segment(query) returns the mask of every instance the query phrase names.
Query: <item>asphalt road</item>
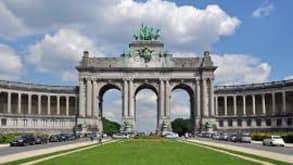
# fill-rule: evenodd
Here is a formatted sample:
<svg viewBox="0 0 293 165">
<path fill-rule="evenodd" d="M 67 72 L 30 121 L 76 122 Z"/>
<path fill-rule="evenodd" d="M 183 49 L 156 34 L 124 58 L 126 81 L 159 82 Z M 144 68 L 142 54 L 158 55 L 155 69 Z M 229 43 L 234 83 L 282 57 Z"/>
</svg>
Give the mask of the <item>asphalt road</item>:
<svg viewBox="0 0 293 165">
<path fill-rule="evenodd" d="M 5 147 L 1 147 L 0 150 L 0 157 L 3 156 L 12 154 L 17 153 L 28 151 L 47 148 L 53 147 L 60 146 L 67 144 L 71 144 L 76 143 L 83 141 L 90 140 L 87 138 L 81 138 L 83 139 L 73 140 L 75 141 L 58 142 L 51 143 L 45 144 L 38 144 L 27 146 L 21 146 Z"/>
<path fill-rule="evenodd" d="M 262 150 L 267 151 L 278 153 L 285 154 L 292 156 L 293 154 L 293 147 L 288 147 L 270 146 L 264 146 L 260 143 L 237 143 L 225 141 L 215 140 L 207 138 L 194 138 L 198 140 L 199 140 L 215 142 L 215 143 L 228 144 L 236 146 L 245 147 L 249 148 Z"/>
</svg>

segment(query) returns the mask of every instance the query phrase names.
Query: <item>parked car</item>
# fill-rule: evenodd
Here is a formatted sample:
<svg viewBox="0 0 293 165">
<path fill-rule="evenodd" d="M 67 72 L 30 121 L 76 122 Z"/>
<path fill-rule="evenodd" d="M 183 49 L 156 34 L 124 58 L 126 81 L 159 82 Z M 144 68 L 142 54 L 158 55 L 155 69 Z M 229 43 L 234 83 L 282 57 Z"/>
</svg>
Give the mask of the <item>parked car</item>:
<svg viewBox="0 0 293 165">
<path fill-rule="evenodd" d="M 43 144 L 48 143 L 48 137 L 46 136 L 36 136 L 35 139 L 35 144 Z"/>
<path fill-rule="evenodd" d="M 272 146 L 280 146 L 284 147 L 285 146 L 285 142 L 284 141 L 280 136 L 274 136 L 276 135 L 272 136 L 263 140 L 263 145 Z"/>
<path fill-rule="evenodd" d="M 217 140 L 221 139 L 220 138 L 220 134 L 216 133 L 215 132 L 212 136 L 212 139 Z"/>
<path fill-rule="evenodd" d="M 117 134 L 113 134 L 112 137 L 114 139 L 128 139 L 129 137 L 129 135 L 127 134 L 123 134 L 119 133 Z"/>
<path fill-rule="evenodd" d="M 28 134 L 25 134 L 21 135 L 15 138 L 16 139 L 10 142 L 10 146 L 22 146 L 31 145 L 35 144 L 35 137 L 32 135 Z"/>
<path fill-rule="evenodd" d="M 248 133 L 241 133 L 243 134 L 239 134 L 236 139 L 237 142 L 247 143 L 251 143 L 251 138 Z"/>
<path fill-rule="evenodd" d="M 220 136 L 220 138 L 218 139 L 228 141 L 229 135 L 226 133 L 221 133 Z"/>
<path fill-rule="evenodd" d="M 57 135 L 51 135 L 49 138 L 49 142 L 59 142 L 60 140 L 59 136 Z"/>
<path fill-rule="evenodd" d="M 162 136 L 169 139 L 175 139 L 179 137 L 180 136 L 176 133 L 172 132 L 167 132 Z"/>
</svg>

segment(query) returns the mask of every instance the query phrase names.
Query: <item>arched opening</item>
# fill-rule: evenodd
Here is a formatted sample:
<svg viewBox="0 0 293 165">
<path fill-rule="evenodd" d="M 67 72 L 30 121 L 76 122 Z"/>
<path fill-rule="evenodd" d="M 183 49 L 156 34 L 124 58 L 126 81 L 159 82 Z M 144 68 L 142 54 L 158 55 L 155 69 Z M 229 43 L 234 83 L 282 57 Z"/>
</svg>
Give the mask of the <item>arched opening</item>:
<svg viewBox="0 0 293 165">
<path fill-rule="evenodd" d="M 104 133 L 112 135 L 113 133 L 117 133 L 120 131 L 120 127 L 122 123 L 122 97 L 120 89 L 115 85 L 111 84 L 107 84 L 101 88 L 97 99 L 97 103 L 99 108 L 102 119 L 103 125 L 103 129 Z M 112 128 L 114 125 L 115 129 L 113 130 Z"/>
<path fill-rule="evenodd" d="M 135 94 L 135 110 L 136 130 L 138 132 L 143 132 L 147 134 L 154 133 L 156 133 L 158 125 L 158 93 L 156 89 L 152 86 L 148 84 L 143 84 L 136 89 Z"/>
<path fill-rule="evenodd" d="M 192 89 L 187 85 L 183 84 L 179 84 L 172 89 L 170 103 L 171 101 L 170 114 L 170 120 L 171 122 L 172 130 L 177 133 L 181 136 L 185 134 L 186 133 L 193 133 L 194 127 L 194 123 L 193 119 L 194 111 L 192 107 L 193 107 L 194 101 L 193 97 L 194 95 Z"/>
</svg>

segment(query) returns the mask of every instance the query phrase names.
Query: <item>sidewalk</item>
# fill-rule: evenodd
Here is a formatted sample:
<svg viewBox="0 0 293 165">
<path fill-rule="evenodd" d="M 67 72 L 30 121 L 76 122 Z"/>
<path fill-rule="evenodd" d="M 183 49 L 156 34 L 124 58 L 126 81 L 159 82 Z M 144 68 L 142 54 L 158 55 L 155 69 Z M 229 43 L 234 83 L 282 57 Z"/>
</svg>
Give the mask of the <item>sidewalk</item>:
<svg viewBox="0 0 293 165">
<path fill-rule="evenodd" d="M 195 143 L 203 144 L 215 147 L 226 149 L 230 150 L 235 151 L 241 152 L 258 156 L 265 157 L 271 159 L 273 159 L 290 163 L 293 163 L 293 156 L 289 156 L 285 154 L 277 153 L 266 151 L 254 149 L 244 147 L 236 146 L 228 144 L 223 144 L 207 141 L 203 141 L 194 139 L 190 139 L 186 141 L 193 142 L 197 142 Z"/>
<path fill-rule="evenodd" d="M 94 142 L 90 141 L 87 141 L 85 142 L 76 143 L 72 144 L 68 144 L 61 146 L 59 146 L 48 148 L 36 150 L 23 152 L 14 154 L 12 154 L 0 157 L 0 164 L 3 163 L 9 162 L 21 159 L 23 159 L 27 158 L 41 155 L 46 154 L 52 153 L 60 151 L 68 150 L 81 147 L 88 146 L 92 144 L 97 144 L 97 142 L 95 140 Z M 108 141 L 110 140 L 106 140 L 104 141 Z"/>
</svg>

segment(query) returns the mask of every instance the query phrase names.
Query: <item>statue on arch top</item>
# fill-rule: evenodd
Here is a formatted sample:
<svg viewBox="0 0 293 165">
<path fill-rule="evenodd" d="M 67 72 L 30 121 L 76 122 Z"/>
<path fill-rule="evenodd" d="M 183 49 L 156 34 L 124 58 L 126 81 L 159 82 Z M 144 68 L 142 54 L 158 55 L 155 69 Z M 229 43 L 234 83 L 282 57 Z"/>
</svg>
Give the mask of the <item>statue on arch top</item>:
<svg viewBox="0 0 293 165">
<path fill-rule="evenodd" d="M 160 29 L 155 29 L 152 27 L 146 26 L 148 25 L 141 24 L 140 28 L 139 30 L 135 32 L 133 36 L 135 40 L 158 40 L 158 39 L 160 36 Z"/>
</svg>

